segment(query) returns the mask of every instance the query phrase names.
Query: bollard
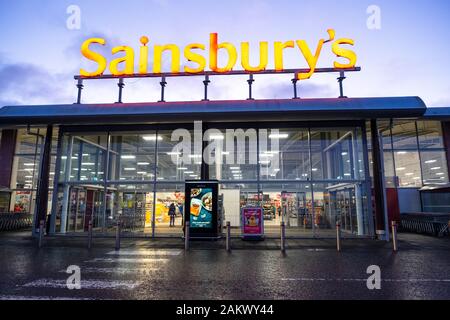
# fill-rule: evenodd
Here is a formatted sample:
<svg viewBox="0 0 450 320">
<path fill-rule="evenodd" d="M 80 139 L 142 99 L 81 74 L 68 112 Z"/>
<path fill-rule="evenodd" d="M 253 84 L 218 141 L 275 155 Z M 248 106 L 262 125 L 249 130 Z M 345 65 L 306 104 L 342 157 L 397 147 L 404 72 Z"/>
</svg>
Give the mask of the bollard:
<svg viewBox="0 0 450 320">
<path fill-rule="evenodd" d="M 285 237 L 285 225 L 284 220 L 283 223 L 282 221 L 280 225 L 281 231 L 281 251 L 284 252 L 285 252 L 286 248 Z"/>
<path fill-rule="evenodd" d="M 392 234 L 393 248 L 394 252 L 396 252 L 398 251 L 397 236 L 397 225 L 396 221 L 392 221 Z"/>
<path fill-rule="evenodd" d="M 39 228 L 39 232 L 38 247 L 41 248 L 42 246 L 43 239 L 44 233 L 44 228 L 45 222 L 46 221 L 42 220 L 40 222 Z"/>
<path fill-rule="evenodd" d="M 190 223 L 191 222 L 187 221 L 185 223 L 185 251 L 188 251 L 189 249 L 189 227 Z"/>
<path fill-rule="evenodd" d="M 340 252 L 341 250 L 341 240 L 340 223 L 338 222 L 336 222 L 336 239 L 337 251 Z"/>
<path fill-rule="evenodd" d="M 120 219 L 118 219 L 117 224 L 116 233 L 116 237 L 115 250 L 118 251 L 120 250 L 120 230 L 121 226 L 120 223 Z"/>
<path fill-rule="evenodd" d="M 88 225 L 88 249 L 91 249 L 92 241 L 92 231 L 93 233 L 92 226 L 92 219 L 90 219 Z"/>
<path fill-rule="evenodd" d="M 230 223 L 231 222 L 227 221 L 226 226 L 227 231 L 226 236 L 226 250 L 229 252 L 231 252 L 231 228 Z"/>
</svg>

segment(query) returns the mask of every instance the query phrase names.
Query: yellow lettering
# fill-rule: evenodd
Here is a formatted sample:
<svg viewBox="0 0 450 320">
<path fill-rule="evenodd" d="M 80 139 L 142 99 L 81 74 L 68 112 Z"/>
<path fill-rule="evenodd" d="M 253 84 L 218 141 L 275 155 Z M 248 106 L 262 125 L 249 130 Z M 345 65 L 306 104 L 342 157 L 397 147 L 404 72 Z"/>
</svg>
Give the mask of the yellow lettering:
<svg viewBox="0 0 450 320">
<path fill-rule="evenodd" d="M 350 50 L 341 48 L 340 45 L 343 44 L 350 45 L 354 46 L 354 40 L 350 39 L 343 38 L 335 41 L 332 45 L 332 51 L 337 57 L 341 57 L 347 59 L 349 62 L 346 64 L 342 64 L 336 61 L 334 63 L 334 67 L 340 69 L 352 68 L 356 66 L 357 57 L 356 53 Z"/>
<path fill-rule="evenodd" d="M 230 43 L 226 42 L 218 44 L 218 37 L 217 33 L 211 33 L 210 36 L 210 69 L 215 72 L 221 72 L 219 73 L 227 72 L 232 70 L 237 60 L 237 51 L 235 47 Z M 228 54 L 228 62 L 224 68 L 218 68 L 218 49 L 223 49 L 227 50 Z"/>
<path fill-rule="evenodd" d="M 162 71 L 162 56 L 163 52 L 168 50 L 171 51 L 171 72 L 173 73 L 177 73 L 179 72 L 180 64 L 180 50 L 178 46 L 174 44 L 170 44 L 166 45 L 155 45 L 154 48 L 154 64 L 153 69 L 154 73 L 161 73 Z"/>
<path fill-rule="evenodd" d="M 195 43 L 187 46 L 184 50 L 184 55 L 187 60 L 198 64 L 198 68 L 191 68 L 187 66 L 184 67 L 185 72 L 192 73 L 196 73 L 203 72 L 205 68 L 206 64 L 206 58 L 201 55 L 193 52 L 190 50 L 197 49 L 205 50 L 205 46 L 201 44 L 197 44 Z"/>
<path fill-rule="evenodd" d="M 268 62 L 268 42 L 260 42 L 260 62 L 258 66 L 254 67 L 250 66 L 250 64 L 249 59 L 250 61 L 249 52 L 249 44 L 248 42 L 245 42 L 241 43 L 241 64 L 244 69 L 243 70 L 256 72 L 257 71 L 262 71 L 266 69 Z"/>
<path fill-rule="evenodd" d="M 318 44 L 315 54 L 313 56 L 305 40 L 299 40 L 298 39 L 297 44 L 306 60 L 310 70 L 308 73 L 298 73 L 297 77 L 299 81 L 300 80 L 303 80 L 308 79 L 314 74 L 315 70 L 321 51 L 324 41 L 325 40 L 321 39 Z"/>
<path fill-rule="evenodd" d="M 329 36 L 329 40 L 320 39 L 314 56 L 312 54 L 305 40 L 297 40 L 297 44 L 306 60 L 310 70 L 308 73 L 298 73 L 297 76 L 298 80 L 303 80 L 308 79 L 314 74 L 321 51 L 324 43 L 327 43 L 335 39 L 335 32 L 332 28 L 327 30 Z"/>
<path fill-rule="evenodd" d="M 126 54 L 122 57 L 118 58 L 111 61 L 109 68 L 112 75 L 120 76 L 121 75 L 132 75 L 134 72 L 134 52 L 132 48 L 127 46 L 117 46 L 119 47 L 115 47 L 111 50 L 113 55 L 120 52 L 124 52 Z M 125 66 L 123 70 L 121 71 L 118 70 L 119 64 L 121 63 L 124 62 Z"/>
<path fill-rule="evenodd" d="M 101 75 L 105 71 L 107 64 L 107 60 L 102 55 L 92 51 L 89 48 L 90 44 L 94 43 L 102 45 L 105 45 L 106 41 L 101 38 L 90 38 L 83 43 L 81 47 L 81 52 L 83 56 L 90 60 L 95 61 L 98 65 L 97 71 L 92 72 L 88 72 L 83 69 L 80 69 L 80 76 L 92 77 Z"/>
<path fill-rule="evenodd" d="M 283 70 L 283 50 L 286 48 L 294 48 L 294 41 L 290 40 L 292 41 L 284 42 L 276 42 L 274 43 L 275 67 L 275 71 L 279 71 Z"/>
<path fill-rule="evenodd" d="M 148 37 L 144 36 L 143 35 L 140 39 L 140 41 L 142 45 L 140 49 L 139 68 L 139 73 L 142 74 L 146 74 L 148 71 L 148 49 L 147 45 L 149 41 Z"/>
</svg>

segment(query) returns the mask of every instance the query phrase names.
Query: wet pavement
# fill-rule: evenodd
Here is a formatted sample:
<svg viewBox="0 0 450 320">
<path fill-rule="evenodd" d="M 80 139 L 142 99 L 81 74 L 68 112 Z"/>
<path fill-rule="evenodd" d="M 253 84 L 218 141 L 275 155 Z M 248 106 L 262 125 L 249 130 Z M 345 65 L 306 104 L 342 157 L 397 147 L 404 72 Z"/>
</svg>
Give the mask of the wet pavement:
<svg viewBox="0 0 450 320">
<path fill-rule="evenodd" d="M 94 248 L 86 249 L 86 239 L 55 238 L 46 240 L 43 248 L 37 249 L 35 241 L 24 233 L 0 234 L 0 299 L 219 299 L 450 299 L 450 239 L 407 234 L 400 234 L 400 251 L 394 254 L 390 243 L 372 240 L 348 240 L 343 242 L 343 252 L 337 253 L 333 240 L 290 240 L 285 254 L 281 253 L 276 238 L 253 244 L 234 238 L 232 253 L 225 252 L 223 241 L 206 242 L 193 242 L 189 252 L 184 252 L 182 239 L 123 239 L 120 251 L 114 251 L 114 239 L 94 239 Z M 381 290 L 371 290 L 367 289 L 367 268 L 372 265 L 379 266 L 381 271 Z M 70 274 L 65 272 L 69 266 L 79 266 L 81 274 L 81 289 L 69 289 L 66 282 Z"/>
</svg>

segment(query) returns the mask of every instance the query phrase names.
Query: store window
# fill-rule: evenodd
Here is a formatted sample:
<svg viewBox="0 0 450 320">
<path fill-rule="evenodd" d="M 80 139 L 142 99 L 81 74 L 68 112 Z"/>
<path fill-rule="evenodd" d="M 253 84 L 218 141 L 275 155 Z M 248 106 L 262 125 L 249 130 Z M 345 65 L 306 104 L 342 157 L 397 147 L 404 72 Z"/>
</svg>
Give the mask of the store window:
<svg viewBox="0 0 450 320">
<path fill-rule="evenodd" d="M 265 144 L 263 155 L 258 158 L 257 151 L 258 131 L 255 129 L 230 129 L 226 130 L 210 130 L 206 136 L 207 144 L 204 154 L 209 164 L 209 175 L 211 179 L 216 179 L 221 181 L 238 180 L 257 180 L 258 176 L 258 160 L 264 171 L 263 172 L 267 173 L 273 162 L 272 158 L 279 155 L 271 152 L 270 145 Z M 265 143 L 269 139 L 266 134 L 264 138 Z M 273 152 L 279 152 L 278 148 Z M 275 173 L 271 170 L 271 174 Z"/>
<path fill-rule="evenodd" d="M 417 140 L 416 123 L 413 121 L 394 121 L 394 124 L 391 130 L 392 133 L 393 149 L 399 150 L 397 149 L 417 150 L 418 146 L 417 144 Z"/>
<path fill-rule="evenodd" d="M 363 158 L 361 159 L 363 149 L 361 135 L 360 131 L 353 129 L 331 129 L 323 130 L 311 129 L 311 136 L 312 180 L 356 180 L 363 179 L 365 175 Z"/>
<path fill-rule="evenodd" d="M 155 180 L 155 171 L 156 135 L 156 131 L 150 131 L 150 132 L 139 134 L 112 134 L 111 139 L 110 168 L 112 169 L 110 175 L 110 180 L 141 180 L 139 181 Z"/>
<path fill-rule="evenodd" d="M 192 130 L 188 131 L 183 129 L 187 136 L 191 137 L 190 141 L 180 139 L 172 142 L 172 135 L 173 131 L 158 131 L 158 135 L 151 135 L 146 138 L 155 141 L 157 138 L 157 150 L 158 154 L 157 159 L 157 170 L 156 181 L 162 182 L 171 181 L 200 180 L 201 176 L 200 172 L 202 163 L 202 156 L 201 151 L 197 154 L 194 145 L 194 134 Z"/>
<path fill-rule="evenodd" d="M 419 154 L 417 151 L 398 151 L 394 150 L 395 166 L 396 176 L 398 180 L 398 187 L 421 187 L 422 183 L 422 178 L 420 165 Z"/>
<path fill-rule="evenodd" d="M 443 185 L 448 184 L 449 180 L 448 177 L 447 162 L 446 155 L 445 151 L 421 151 L 421 161 L 423 176 L 423 183 L 426 185 Z"/>
<path fill-rule="evenodd" d="M 275 133 L 269 132 L 267 141 L 262 142 L 260 138 L 260 152 L 259 156 L 260 170 L 260 180 L 310 180 L 311 176 L 309 156 L 309 139 L 308 128 L 305 129 L 278 129 Z M 268 146 L 265 145 L 268 140 Z"/>
<path fill-rule="evenodd" d="M 0 213 L 6 213 L 10 211 L 9 206 L 10 208 L 10 202 L 11 194 L 8 192 L 0 192 Z"/>
<path fill-rule="evenodd" d="M 419 141 L 419 145 L 420 149 L 431 148 L 444 148 L 442 129 L 441 122 L 435 121 L 418 121 L 417 126 Z"/>
</svg>

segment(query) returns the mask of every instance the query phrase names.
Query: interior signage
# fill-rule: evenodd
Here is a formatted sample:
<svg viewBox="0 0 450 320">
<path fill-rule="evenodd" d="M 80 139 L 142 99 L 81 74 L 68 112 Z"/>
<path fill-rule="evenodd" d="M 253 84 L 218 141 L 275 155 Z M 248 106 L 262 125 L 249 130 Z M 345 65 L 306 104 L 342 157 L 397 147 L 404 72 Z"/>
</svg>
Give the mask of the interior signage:
<svg viewBox="0 0 450 320">
<path fill-rule="evenodd" d="M 208 64 L 209 70 L 218 73 L 226 73 L 232 71 L 236 66 L 238 59 L 238 49 L 230 42 L 219 42 L 218 33 L 211 33 L 209 37 L 208 53 L 206 44 L 196 43 L 189 44 L 182 50 L 175 44 L 153 45 L 152 73 L 159 74 L 163 72 L 163 55 L 169 52 L 171 57 L 170 72 L 175 73 L 183 72 L 193 74 L 205 72 Z M 107 42 L 104 38 L 92 38 L 85 40 L 81 47 L 81 52 L 84 57 L 96 63 L 98 69 L 89 71 L 80 68 L 80 75 L 86 77 L 95 77 L 103 75 L 108 67 L 110 73 L 115 76 L 142 74 L 149 74 L 149 40 L 148 36 L 141 36 L 138 58 L 134 50 L 131 46 L 119 46 L 112 48 L 110 57 L 106 57 L 98 52 L 99 46 L 105 46 Z M 332 63 L 335 69 L 346 69 L 355 67 L 357 59 L 357 54 L 348 47 L 354 46 L 354 40 L 347 38 L 336 39 L 334 29 L 329 29 L 327 39 L 320 39 L 314 48 L 304 40 L 291 40 L 283 42 L 275 41 L 273 45 L 273 59 L 275 71 L 284 71 L 283 51 L 290 49 L 298 51 L 300 57 L 307 63 L 309 71 L 297 73 L 298 80 L 309 79 L 315 72 L 319 58 L 325 44 L 330 44 L 330 49 L 339 60 Z M 245 71 L 252 72 L 265 71 L 269 64 L 269 43 L 263 40 L 259 44 L 259 65 L 250 63 L 250 42 L 240 42 L 240 65 Z M 225 55 L 224 61 L 219 61 L 219 53 L 221 49 Z M 136 66 L 139 69 L 135 70 L 135 59 L 138 59 Z M 182 62 L 181 54 L 185 58 Z"/>
</svg>

